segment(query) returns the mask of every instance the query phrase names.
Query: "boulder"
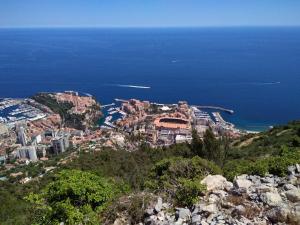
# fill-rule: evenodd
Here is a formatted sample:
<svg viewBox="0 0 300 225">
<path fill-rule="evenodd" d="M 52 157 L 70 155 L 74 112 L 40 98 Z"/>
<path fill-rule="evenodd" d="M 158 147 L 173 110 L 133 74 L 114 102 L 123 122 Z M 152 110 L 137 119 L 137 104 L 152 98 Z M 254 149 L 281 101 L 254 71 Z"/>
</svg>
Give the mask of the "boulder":
<svg viewBox="0 0 300 225">
<path fill-rule="evenodd" d="M 276 193 L 276 188 L 268 186 L 264 184 L 260 184 L 262 185 L 258 185 L 253 187 L 255 191 L 255 192 L 260 193 L 270 192 L 274 192 L 275 191 Z"/>
<path fill-rule="evenodd" d="M 299 173 L 300 173 L 300 164 L 296 164 L 295 166 L 296 168 L 296 172 Z"/>
<path fill-rule="evenodd" d="M 194 208 L 192 212 L 192 216 L 199 213 L 200 211 L 200 210 L 199 206 L 195 205 L 197 206 L 194 206 Z"/>
<path fill-rule="evenodd" d="M 201 221 L 201 216 L 199 215 L 193 215 L 191 221 L 193 224 L 199 224 Z"/>
<path fill-rule="evenodd" d="M 162 209 L 162 199 L 163 198 L 159 197 L 156 204 L 154 208 L 156 212 L 160 212 Z"/>
<path fill-rule="evenodd" d="M 200 209 L 203 210 L 201 211 L 207 212 L 211 214 L 216 213 L 218 210 L 218 206 L 217 208 L 216 204 L 211 204 L 207 205 Z"/>
<path fill-rule="evenodd" d="M 273 186 L 275 184 L 275 180 L 274 177 L 270 176 L 269 177 L 265 177 L 261 178 L 261 182 L 267 184 L 265 185 Z"/>
<path fill-rule="evenodd" d="M 260 197 L 262 201 L 263 202 L 268 205 L 273 207 L 278 206 L 282 203 L 282 199 L 280 195 L 276 192 L 268 192 L 261 194 L 261 196 Z"/>
<path fill-rule="evenodd" d="M 174 224 L 177 225 L 182 225 L 184 222 L 180 217 Z"/>
<path fill-rule="evenodd" d="M 291 175 L 294 175 L 296 171 L 296 166 L 292 165 L 293 166 L 288 166 L 287 171 L 288 169 L 288 173 Z"/>
<path fill-rule="evenodd" d="M 227 181 L 223 176 L 219 175 L 208 175 L 208 176 L 204 178 L 201 182 L 201 184 L 205 184 L 207 186 L 207 190 L 209 191 L 216 190 L 222 190 L 226 188 L 230 188 L 232 187 L 232 183 Z"/>
<path fill-rule="evenodd" d="M 177 208 L 176 215 L 176 216 L 178 219 L 182 219 L 184 221 L 190 220 L 189 219 L 191 215 L 191 213 L 189 209 L 185 208 Z"/>
<path fill-rule="evenodd" d="M 294 224 L 300 224 L 300 205 L 297 206 L 296 206 L 291 210 L 289 211 L 288 215 L 288 219 L 289 223 Z"/>
<path fill-rule="evenodd" d="M 124 219 L 117 218 L 114 222 L 113 225 L 125 225 L 126 223 L 124 220 Z"/>
<path fill-rule="evenodd" d="M 292 185 L 297 185 L 298 181 L 297 177 L 293 175 L 289 175 L 288 178 L 289 183 L 294 184 Z"/>
<path fill-rule="evenodd" d="M 290 184 L 286 184 L 283 186 L 284 190 L 288 191 L 293 189 L 297 189 L 294 185 Z"/>
<path fill-rule="evenodd" d="M 267 211 L 266 215 L 269 219 L 270 220 L 274 223 L 282 222 L 286 222 L 287 220 L 288 215 L 289 211 L 289 208 L 285 206 L 280 206 L 278 207 L 272 208 L 271 210 Z"/>
<path fill-rule="evenodd" d="M 201 220 L 201 225 L 210 225 L 204 220 L 205 219 Z"/>
<path fill-rule="evenodd" d="M 286 196 L 288 200 L 292 202 L 296 202 L 300 201 L 300 189 L 296 188 L 298 189 L 293 189 L 286 192 L 285 193 Z"/>
<path fill-rule="evenodd" d="M 236 178 L 234 181 L 234 185 L 236 188 L 248 190 L 253 184 L 250 180 L 248 180 L 246 175 L 242 175 L 237 177 Z"/>
<path fill-rule="evenodd" d="M 282 203 L 282 199 L 280 195 L 276 192 L 268 192 L 261 194 L 260 199 L 261 197 L 262 202 L 270 206 L 277 206 L 281 204 Z"/>
<path fill-rule="evenodd" d="M 216 203 L 220 201 L 220 199 L 217 195 L 213 194 L 211 194 L 208 199 L 208 202 L 211 203 Z"/>
</svg>

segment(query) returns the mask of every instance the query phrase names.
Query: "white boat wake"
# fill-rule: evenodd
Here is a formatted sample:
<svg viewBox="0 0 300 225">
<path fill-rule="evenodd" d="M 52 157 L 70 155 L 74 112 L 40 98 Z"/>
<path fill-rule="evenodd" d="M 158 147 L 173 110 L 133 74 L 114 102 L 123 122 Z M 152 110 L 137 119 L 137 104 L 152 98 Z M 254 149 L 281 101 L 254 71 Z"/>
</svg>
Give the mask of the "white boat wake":
<svg viewBox="0 0 300 225">
<path fill-rule="evenodd" d="M 276 82 L 263 82 L 251 83 L 254 85 L 274 85 L 282 83 L 278 81 Z"/>
<path fill-rule="evenodd" d="M 125 88 L 129 88 L 144 89 L 149 89 L 152 87 L 146 86 L 142 86 L 134 85 L 120 84 L 109 84 L 109 86 L 121 87 Z"/>
<path fill-rule="evenodd" d="M 251 85 L 258 86 L 273 85 L 277 85 L 282 83 L 279 81 L 275 81 L 277 82 L 245 82 L 237 83 L 235 84 L 244 85 Z"/>
</svg>

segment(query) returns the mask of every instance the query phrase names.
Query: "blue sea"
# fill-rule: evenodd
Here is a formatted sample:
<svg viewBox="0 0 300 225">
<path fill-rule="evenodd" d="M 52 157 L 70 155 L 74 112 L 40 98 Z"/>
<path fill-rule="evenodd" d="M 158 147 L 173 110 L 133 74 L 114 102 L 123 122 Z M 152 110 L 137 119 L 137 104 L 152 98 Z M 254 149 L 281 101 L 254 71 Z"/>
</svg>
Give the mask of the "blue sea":
<svg viewBox="0 0 300 225">
<path fill-rule="evenodd" d="M 264 28 L 210 28 L 112 29 L 0 29 L 0 97 L 27 97 L 42 91 L 52 91 L 75 90 L 94 95 L 103 104 L 111 103 L 114 98 L 136 98 L 165 103 L 173 103 L 179 100 L 185 100 L 192 104 L 201 105 L 214 105 L 226 107 L 235 111 L 233 115 L 222 114 L 226 119 L 234 123 L 239 127 L 250 130 L 263 130 L 272 125 L 281 124 L 294 119 L 300 119 L 300 28 Z"/>
</svg>

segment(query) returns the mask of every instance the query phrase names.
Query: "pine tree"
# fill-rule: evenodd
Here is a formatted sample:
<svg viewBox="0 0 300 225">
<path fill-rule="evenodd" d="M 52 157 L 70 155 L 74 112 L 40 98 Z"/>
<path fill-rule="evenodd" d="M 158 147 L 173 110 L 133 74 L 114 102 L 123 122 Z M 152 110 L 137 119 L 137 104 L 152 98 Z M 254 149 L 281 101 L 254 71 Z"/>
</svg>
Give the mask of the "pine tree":
<svg viewBox="0 0 300 225">
<path fill-rule="evenodd" d="M 220 148 L 220 144 L 213 133 L 212 129 L 210 128 L 208 129 L 207 129 L 204 135 L 203 140 L 204 154 L 204 158 L 217 162 L 219 161 L 220 153 L 221 149 Z"/>
<path fill-rule="evenodd" d="M 204 157 L 203 146 L 203 142 L 199 136 L 196 130 L 193 130 L 192 133 L 192 138 L 191 149 L 194 154 L 201 157 Z"/>
</svg>

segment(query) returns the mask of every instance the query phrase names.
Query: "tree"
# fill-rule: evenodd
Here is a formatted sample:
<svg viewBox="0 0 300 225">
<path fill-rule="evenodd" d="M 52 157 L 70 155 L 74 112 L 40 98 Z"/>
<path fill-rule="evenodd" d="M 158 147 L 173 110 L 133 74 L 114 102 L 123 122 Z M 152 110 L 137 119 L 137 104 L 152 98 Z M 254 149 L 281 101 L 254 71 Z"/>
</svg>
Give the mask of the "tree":
<svg viewBox="0 0 300 225">
<path fill-rule="evenodd" d="M 48 185 L 40 194 L 31 194 L 26 198 L 34 205 L 33 212 L 33 220 L 38 224 L 58 224 L 63 221 L 66 224 L 99 224 L 98 213 L 107 207 L 107 204 L 119 194 L 125 191 L 113 181 L 90 173 L 77 170 L 63 170 L 56 176 L 55 180 Z"/>
<path fill-rule="evenodd" d="M 196 155 L 201 156 L 199 157 L 204 157 L 203 146 L 203 142 L 199 136 L 196 130 L 194 129 L 193 128 L 192 135 L 192 142 L 190 147 L 191 147 L 192 152 Z"/>
<path fill-rule="evenodd" d="M 203 141 L 204 153 L 204 158 L 211 160 L 215 162 L 219 162 L 220 151 L 221 151 L 219 142 L 215 137 L 212 130 L 211 129 L 207 129 L 204 135 Z"/>
</svg>

